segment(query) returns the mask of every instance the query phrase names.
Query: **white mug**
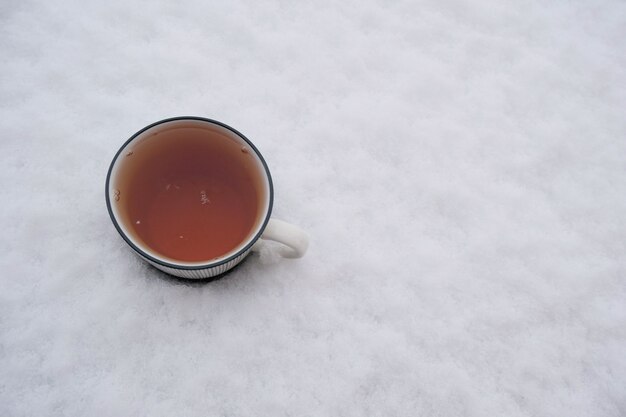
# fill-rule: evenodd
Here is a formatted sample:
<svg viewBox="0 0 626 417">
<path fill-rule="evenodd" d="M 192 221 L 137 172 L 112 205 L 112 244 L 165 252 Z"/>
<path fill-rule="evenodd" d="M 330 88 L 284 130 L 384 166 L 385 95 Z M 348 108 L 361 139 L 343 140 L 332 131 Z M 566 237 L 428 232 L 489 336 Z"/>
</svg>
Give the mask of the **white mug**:
<svg viewBox="0 0 626 417">
<path fill-rule="evenodd" d="M 194 279 L 215 278 L 235 267 L 252 251 L 258 251 L 262 246 L 264 240 L 271 240 L 284 244 L 279 253 L 286 258 L 298 258 L 304 255 L 308 246 L 308 235 L 299 228 L 280 220 L 270 218 L 273 205 L 273 184 L 267 164 L 256 147 L 243 134 L 221 122 L 205 118 L 188 116 L 165 119 L 143 128 L 128 139 L 117 152 L 110 165 L 106 179 L 106 204 L 111 219 L 116 229 L 129 246 L 143 259 L 157 268 L 167 273 L 181 278 Z M 220 257 L 196 262 L 178 261 L 164 256 L 150 247 L 133 233 L 127 216 L 122 215 L 121 208 L 117 203 L 120 198 L 121 172 L 126 169 L 125 164 L 132 164 L 134 159 L 122 157 L 131 154 L 138 144 L 144 147 L 165 139 L 167 133 L 179 128 L 191 128 L 206 130 L 208 140 L 219 140 L 224 137 L 238 142 L 242 148 L 246 147 L 255 161 L 257 173 L 262 179 L 257 193 L 261 196 L 261 214 L 247 237 L 233 249 Z"/>
</svg>

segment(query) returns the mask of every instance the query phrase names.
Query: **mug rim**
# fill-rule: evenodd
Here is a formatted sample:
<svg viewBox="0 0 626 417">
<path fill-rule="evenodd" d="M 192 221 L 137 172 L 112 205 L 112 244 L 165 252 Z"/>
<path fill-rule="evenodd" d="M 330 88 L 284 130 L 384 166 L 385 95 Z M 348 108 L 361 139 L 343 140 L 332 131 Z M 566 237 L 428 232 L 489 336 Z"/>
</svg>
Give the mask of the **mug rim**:
<svg viewBox="0 0 626 417">
<path fill-rule="evenodd" d="M 272 213 L 274 192 L 272 178 L 269 169 L 265 160 L 260 152 L 252 142 L 244 135 L 232 127 L 226 124 L 213 119 L 196 116 L 177 116 L 160 120 L 149 125 L 138 131 L 123 143 L 114 156 L 107 173 L 105 184 L 105 196 L 108 213 L 116 229 L 127 244 L 141 256 L 150 261 L 166 267 L 183 270 L 200 270 L 219 266 L 230 262 L 248 251 L 256 242 L 260 238 L 268 223 Z M 269 191 L 267 212 L 259 230 L 248 243 L 234 254 L 217 262 L 195 265 L 183 265 L 164 261 L 145 252 L 130 240 L 119 224 L 113 212 L 109 192 L 109 188 L 112 171 L 123 149 L 138 136 L 147 130 L 164 123 L 181 120 L 192 120 L 204 122 L 217 125 L 231 131 L 246 142 L 254 151 L 259 158 L 263 167 L 268 181 Z"/>
</svg>

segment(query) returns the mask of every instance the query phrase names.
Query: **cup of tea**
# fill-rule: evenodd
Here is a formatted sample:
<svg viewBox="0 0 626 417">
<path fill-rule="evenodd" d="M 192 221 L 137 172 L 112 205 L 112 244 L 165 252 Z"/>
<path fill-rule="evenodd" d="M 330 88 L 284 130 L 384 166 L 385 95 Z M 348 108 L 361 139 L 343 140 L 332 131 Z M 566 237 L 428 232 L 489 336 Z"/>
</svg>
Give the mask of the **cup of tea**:
<svg viewBox="0 0 626 417">
<path fill-rule="evenodd" d="M 243 134 L 223 123 L 202 117 L 174 117 L 156 122 L 138 131 L 121 146 L 110 165 L 106 179 L 106 205 L 113 224 L 126 243 L 142 258 L 160 270 L 180 278 L 199 279 L 216 277 L 235 267 L 252 251 L 259 250 L 266 239 L 282 243 L 280 254 L 286 258 L 298 258 L 303 256 L 308 246 L 308 235 L 299 228 L 283 221 L 271 218 L 273 203 L 273 185 L 269 169 L 259 150 Z"/>
</svg>

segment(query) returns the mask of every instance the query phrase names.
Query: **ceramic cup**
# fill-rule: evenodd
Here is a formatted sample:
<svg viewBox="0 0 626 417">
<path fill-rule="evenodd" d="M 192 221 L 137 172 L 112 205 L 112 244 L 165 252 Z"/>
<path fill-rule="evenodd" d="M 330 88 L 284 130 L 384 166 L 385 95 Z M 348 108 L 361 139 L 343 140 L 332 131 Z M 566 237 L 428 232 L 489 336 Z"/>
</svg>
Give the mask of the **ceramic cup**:
<svg viewBox="0 0 626 417">
<path fill-rule="evenodd" d="M 129 246 L 143 259 L 157 268 L 167 273 L 178 277 L 190 279 L 201 279 L 217 277 L 238 265 L 252 251 L 258 251 L 266 240 L 272 240 L 283 244 L 279 253 L 286 258 L 298 258 L 303 256 L 308 246 L 308 235 L 299 228 L 283 221 L 271 218 L 273 202 L 273 184 L 267 164 L 258 150 L 244 135 L 226 124 L 210 119 L 198 117 L 176 117 L 159 121 L 144 128 L 133 135 L 119 149 L 110 165 L 106 180 L 106 204 L 111 219 L 116 229 Z M 233 249 L 220 257 L 197 262 L 188 262 L 164 257 L 140 239 L 132 232 L 132 228 L 123 212 L 123 206 L 119 204 L 121 183 L 123 179 L 122 172 L 129 172 L 127 164 L 133 164 L 133 158 L 124 158 L 140 143 L 142 147 L 157 145 L 158 141 L 166 137 L 167 133 L 179 128 L 205 129 L 207 140 L 225 140 L 220 138 L 237 141 L 242 147 L 246 147 L 255 161 L 255 168 L 260 179 L 256 192 L 260 195 L 261 211 L 251 233 Z"/>
</svg>

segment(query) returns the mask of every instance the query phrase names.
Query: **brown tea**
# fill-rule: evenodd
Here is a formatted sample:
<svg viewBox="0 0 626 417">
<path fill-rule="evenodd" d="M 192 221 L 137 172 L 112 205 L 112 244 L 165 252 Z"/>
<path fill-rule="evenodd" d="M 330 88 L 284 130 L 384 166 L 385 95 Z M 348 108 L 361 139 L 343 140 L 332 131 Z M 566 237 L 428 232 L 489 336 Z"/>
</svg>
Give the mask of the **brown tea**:
<svg viewBox="0 0 626 417">
<path fill-rule="evenodd" d="M 258 159 L 244 141 L 220 131 L 198 127 L 191 123 L 160 130 L 135 141 L 119 155 L 124 160 L 117 178 L 116 191 L 119 195 L 117 202 L 123 221 L 134 237 L 159 254 L 176 261 L 195 262 L 208 261 L 223 256 L 246 240 L 254 230 L 261 215 L 263 180 Z"/>
</svg>

